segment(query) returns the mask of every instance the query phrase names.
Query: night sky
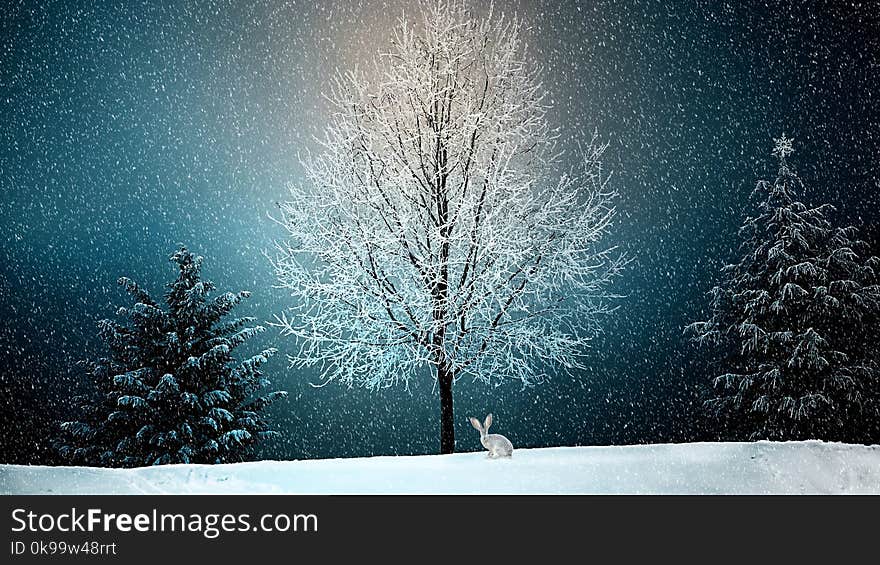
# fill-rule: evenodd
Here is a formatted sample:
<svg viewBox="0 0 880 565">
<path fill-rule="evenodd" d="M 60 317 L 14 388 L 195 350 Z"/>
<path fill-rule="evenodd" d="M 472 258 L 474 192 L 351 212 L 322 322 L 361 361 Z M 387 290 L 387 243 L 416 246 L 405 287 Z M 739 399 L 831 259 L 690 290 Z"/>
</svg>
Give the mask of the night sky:
<svg viewBox="0 0 880 565">
<path fill-rule="evenodd" d="M 48 440 L 58 419 L 77 414 L 70 397 L 89 386 L 74 362 L 103 354 L 95 323 L 129 301 L 115 282 L 120 275 L 131 277 L 159 297 L 175 273 L 167 258 L 181 242 L 206 259 L 204 273 L 221 291 L 249 289 L 254 295 L 234 312 L 267 321 L 288 305 L 263 254 L 283 232 L 268 216 L 301 174 L 298 157 L 322 130 L 328 107 L 323 97 L 335 72 L 364 64 L 382 47 L 397 16 L 417 13 L 407 2 L 81 2 L 76 1 L 4 2 L 0 24 L 0 227 L 0 462 L 54 462 Z M 455 390 L 458 450 L 479 450 L 478 436 L 464 417 L 495 412 L 495 427 L 521 447 L 687 441 L 724 438 L 723 431 L 700 406 L 710 377 L 705 361 L 682 337 L 683 326 L 699 318 L 721 264 L 734 258 L 736 236 L 757 178 L 775 178 L 772 138 L 784 133 L 796 139 L 792 163 L 809 188 L 805 201 L 837 205 L 836 222 L 854 222 L 880 255 L 880 8 L 873 2 L 498 1 L 495 9 L 519 15 L 528 25 L 529 52 L 539 66 L 554 108 L 551 118 L 569 144 L 588 139 L 594 128 L 610 145 L 606 153 L 621 211 L 610 240 L 636 258 L 616 284 L 623 298 L 590 353 L 593 368 L 575 379 L 559 379 L 525 391 L 514 381 L 494 388 L 461 380 Z M 285 437 L 258 454 L 281 459 L 437 452 L 440 405 L 430 380 L 375 392 L 333 384 L 315 389 L 316 375 L 289 370 L 281 354 L 265 366 L 268 376 L 291 397 L 273 406 L 270 418 Z M 239 356 L 270 346 L 289 350 L 295 345 L 271 330 L 242 347 Z"/>
</svg>

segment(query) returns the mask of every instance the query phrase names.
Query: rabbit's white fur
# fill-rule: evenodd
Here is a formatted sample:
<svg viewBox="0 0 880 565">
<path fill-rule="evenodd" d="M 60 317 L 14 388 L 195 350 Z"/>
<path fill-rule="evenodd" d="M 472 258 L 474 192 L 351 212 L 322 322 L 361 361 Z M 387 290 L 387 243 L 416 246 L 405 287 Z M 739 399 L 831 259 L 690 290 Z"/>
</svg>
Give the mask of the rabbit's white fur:
<svg viewBox="0 0 880 565">
<path fill-rule="evenodd" d="M 513 450 L 513 446 L 510 440 L 504 436 L 499 434 L 488 434 L 488 430 L 492 423 L 492 413 L 487 415 L 483 424 L 475 418 L 469 417 L 471 425 L 480 432 L 480 438 L 481 444 L 489 451 L 488 458 L 512 457 Z"/>
</svg>

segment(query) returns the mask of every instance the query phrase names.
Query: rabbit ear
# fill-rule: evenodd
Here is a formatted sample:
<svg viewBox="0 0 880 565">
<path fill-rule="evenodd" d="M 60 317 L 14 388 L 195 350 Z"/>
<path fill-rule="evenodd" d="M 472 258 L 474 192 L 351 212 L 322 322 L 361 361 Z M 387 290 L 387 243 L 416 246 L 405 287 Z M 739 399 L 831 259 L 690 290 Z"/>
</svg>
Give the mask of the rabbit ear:
<svg viewBox="0 0 880 565">
<path fill-rule="evenodd" d="M 479 431 L 483 431 L 482 427 L 480 423 L 476 418 L 470 417 L 469 416 L 469 420 L 473 427 Z"/>
<path fill-rule="evenodd" d="M 493 417 L 491 413 L 489 413 L 485 419 L 484 427 L 487 432 L 492 423 L 493 419 Z"/>
</svg>

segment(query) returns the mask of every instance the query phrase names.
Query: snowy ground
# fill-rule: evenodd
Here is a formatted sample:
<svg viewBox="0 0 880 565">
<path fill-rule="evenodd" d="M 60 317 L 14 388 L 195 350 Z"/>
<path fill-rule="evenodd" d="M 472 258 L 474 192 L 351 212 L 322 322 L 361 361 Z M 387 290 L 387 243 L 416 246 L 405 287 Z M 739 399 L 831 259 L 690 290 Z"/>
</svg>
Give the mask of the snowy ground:
<svg viewBox="0 0 880 565">
<path fill-rule="evenodd" d="M 488 460 L 483 452 L 450 455 L 290 461 L 269 461 L 223 465 L 177 465 L 126 470 L 71 467 L 0 465 L 0 494 L 33 494 L 271 493 L 328 494 L 408 493 L 437 494 L 467 493 L 566 494 L 586 493 L 667 494 L 689 493 L 756 494 L 783 493 L 880 493 L 880 447 L 812 442 L 704 443 L 606 447 L 569 447 L 517 450 L 511 460 Z"/>
</svg>

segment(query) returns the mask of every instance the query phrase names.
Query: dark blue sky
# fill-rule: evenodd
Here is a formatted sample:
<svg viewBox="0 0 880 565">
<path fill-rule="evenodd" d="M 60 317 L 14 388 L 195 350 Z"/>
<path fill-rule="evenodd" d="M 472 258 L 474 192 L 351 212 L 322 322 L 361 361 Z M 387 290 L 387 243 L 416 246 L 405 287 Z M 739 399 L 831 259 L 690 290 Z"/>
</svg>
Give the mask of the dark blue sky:
<svg viewBox="0 0 880 565">
<path fill-rule="evenodd" d="M 237 310 L 266 320 L 287 305 L 262 254 L 282 232 L 266 216 L 300 174 L 297 156 L 321 130 L 326 107 L 322 95 L 335 71 L 367 60 L 386 40 L 395 15 L 416 13 L 406 2 L 13 2 L 4 5 L 0 37 L 0 260 L 0 387 L 1 461 L 47 461 L 51 421 L 71 411 L 70 394 L 86 386 L 73 362 L 101 354 L 94 323 L 127 301 L 114 282 L 121 274 L 135 279 L 158 295 L 174 273 L 166 258 L 180 242 L 207 258 L 205 272 L 223 290 L 250 289 L 254 296 Z M 717 437 L 717 430 L 698 406 L 708 378 L 702 361 L 681 337 L 681 327 L 698 317 L 719 266 L 736 250 L 735 235 L 756 180 L 776 174 L 771 143 L 783 131 L 797 140 L 792 161 L 810 189 L 806 201 L 835 203 L 841 221 L 855 221 L 878 252 L 880 194 L 880 18 L 876 4 L 825 2 L 545 2 L 498 2 L 500 10 L 517 13 L 529 25 L 528 40 L 556 109 L 552 118 L 567 139 L 587 138 L 595 127 L 611 144 L 607 153 L 622 211 L 612 238 L 636 258 L 618 285 L 625 298 L 591 353 L 594 368 L 579 377 L 522 391 L 514 382 L 496 389 L 461 381 L 456 391 L 459 450 L 480 447 L 463 416 L 494 411 L 498 429 L 522 446 L 682 441 Z M 337 386 L 311 388 L 312 375 L 288 371 L 280 355 L 266 370 L 292 396 L 271 413 L 286 437 L 262 456 L 287 458 L 435 452 L 439 407 L 428 380 L 412 388 L 374 392 Z M 250 346 L 294 346 L 269 331 Z"/>
</svg>

